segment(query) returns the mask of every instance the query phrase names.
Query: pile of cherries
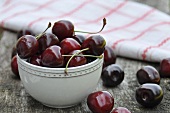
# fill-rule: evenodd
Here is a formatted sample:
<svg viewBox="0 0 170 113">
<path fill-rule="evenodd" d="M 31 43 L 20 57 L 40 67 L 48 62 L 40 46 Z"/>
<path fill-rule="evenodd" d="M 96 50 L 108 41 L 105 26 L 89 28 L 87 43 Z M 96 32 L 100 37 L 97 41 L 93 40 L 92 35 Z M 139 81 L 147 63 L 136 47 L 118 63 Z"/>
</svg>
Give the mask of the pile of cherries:
<svg viewBox="0 0 170 113">
<path fill-rule="evenodd" d="M 11 69 L 14 74 L 19 77 L 18 67 L 16 53 L 21 58 L 34 65 L 52 68 L 66 68 L 65 72 L 67 73 L 67 67 L 74 67 L 86 64 L 93 61 L 97 58 L 102 58 L 104 53 L 104 58 L 103 69 L 101 74 L 101 78 L 104 86 L 110 88 L 115 87 L 123 82 L 124 78 L 124 71 L 119 65 L 115 64 L 116 60 L 116 56 L 112 48 L 108 46 L 106 46 L 106 42 L 102 36 L 98 35 L 92 35 L 87 38 L 84 36 L 75 34 L 74 25 L 70 21 L 66 20 L 61 20 L 54 23 L 52 29 L 52 33 L 44 33 L 51 26 L 50 22 L 47 28 L 44 32 L 36 36 L 32 31 L 28 30 L 23 30 L 19 32 L 17 38 L 18 40 L 12 51 Z M 145 66 L 138 70 L 136 74 L 137 81 L 140 85 L 140 87 L 136 89 L 136 94 L 135 96 L 138 103 L 146 107 L 153 107 L 157 105 L 162 101 L 163 97 L 163 92 L 161 87 L 159 86 L 161 77 L 170 77 L 170 59 L 164 59 L 160 64 L 160 71 L 158 72 L 154 67 L 150 66 Z M 107 91 L 97 91 L 90 94 L 87 98 L 87 104 L 90 110 L 95 113 L 130 113 L 129 109 L 122 107 L 114 108 L 114 99 L 112 95 Z M 101 30 L 97 32 L 91 33 L 90 32 L 76 31 L 78 32 L 94 34 L 101 32 L 106 23 L 104 18 L 103 20 L 103 25 Z"/>
</svg>

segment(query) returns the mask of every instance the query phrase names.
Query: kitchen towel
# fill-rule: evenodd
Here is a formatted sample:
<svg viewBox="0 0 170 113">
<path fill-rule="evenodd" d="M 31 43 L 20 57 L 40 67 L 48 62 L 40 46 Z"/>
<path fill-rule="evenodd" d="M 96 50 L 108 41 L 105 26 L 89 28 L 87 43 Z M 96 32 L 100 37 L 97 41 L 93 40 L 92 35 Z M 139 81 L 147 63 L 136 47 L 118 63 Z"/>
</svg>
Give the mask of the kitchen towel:
<svg viewBox="0 0 170 113">
<path fill-rule="evenodd" d="M 10 30 L 19 31 L 22 29 L 30 29 L 36 33 L 40 33 L 45 30 L 49 22 L 53 23 L 57 21 L 62 19 L 66 20 L 70 20 L 75 26 L 75 30 L 91 31 L 92 32 L 97 31 L 101 28 L 102 24 L 102 19 L 106 17 L 107 24 L 101 33 L 98 33 L 105 38 L 108 46 L 112 47 L 116 55 L 125 57 L 147 61 L 156 62 L 160 62 L 164 58 L 170 57 L 170 16 L 160 11 L 146 5 L 141 4 L 126 0 L 1 0 L 0 5 L 0 27 L 2 27 Z M 51 32 L 50 28 L 47 32 Z"/>
</svg>

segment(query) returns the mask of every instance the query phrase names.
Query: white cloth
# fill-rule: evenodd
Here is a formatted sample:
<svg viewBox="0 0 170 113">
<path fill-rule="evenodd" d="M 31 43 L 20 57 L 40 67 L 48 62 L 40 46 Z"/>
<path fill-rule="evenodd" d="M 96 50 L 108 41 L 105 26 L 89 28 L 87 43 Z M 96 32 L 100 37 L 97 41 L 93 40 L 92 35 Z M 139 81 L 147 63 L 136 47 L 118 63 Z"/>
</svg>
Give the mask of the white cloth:
<svg viewBox="0 0 170 113">
<path fill-rule="evenodd" d="M 76 30 L 91 31 L 97 31 L 101 28 L 102 24 L 102 19 L 105 17 L 107 20 L 107 24 L 104 29 L 100 34 L 106 39 L 107 45 L 112 47 L 117 55 L 125 57 L 143 60 L 155 62 L 160 62 L 164 58 L 170 57 L 170 18 L 168 15 L 161 12 L 151 7 L 141 4 L 125 0 L 77 0 L 22 0 L 1 0 L 0 7 L 0 26 L 8 29 L 18 31 L 22 29 L 30 29 L 37 33 L 44 31 L 48 24 L 49 21 L 53 23 L 59 20 L 63 19 L 73 21 Z M 50 28 L 47 32 L 51 32 Z"/>
</svg>

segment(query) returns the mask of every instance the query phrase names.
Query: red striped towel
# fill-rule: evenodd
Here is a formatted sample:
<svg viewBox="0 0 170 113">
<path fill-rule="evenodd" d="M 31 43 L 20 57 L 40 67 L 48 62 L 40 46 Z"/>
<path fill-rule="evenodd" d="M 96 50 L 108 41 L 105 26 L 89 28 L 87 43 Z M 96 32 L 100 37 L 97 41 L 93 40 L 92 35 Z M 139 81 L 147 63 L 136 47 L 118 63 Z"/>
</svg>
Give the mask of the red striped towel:
<svg viewBox="0 0 170 113">
<path fill-rule="evenodd" d="M 105 17 L 107 20 L 107 24 L 103 31 L 100 33 L 106 40 L 108 45 L 112 47 L 117 55 L 125 57 L 143 60 L 155 62 L 160 62 L 163 58 L 170 57 L 170 17 L 167 15 L 151 7 L 137 3 L 125 0 L 81 0 L 81 2 L 76 0 L 72 1 L 68 0 L 43 0 L 39 1 L 33 0 L 2 0 L 0 4 L 0 26 L 9 29 L 13 30 L 18 31 L 22 29 L 28 28 L 32 30 L 36 33 L 40 33 L 46 28 L 49 21 L 53 23 L 61 19 L 67 19 L 73 22 L 76 30 L 92 31 L 96 31 L 100 29 L 102 25 L 102 19 Z M 51 32 L 50 28 L 47 32 Z"/>
</svg>

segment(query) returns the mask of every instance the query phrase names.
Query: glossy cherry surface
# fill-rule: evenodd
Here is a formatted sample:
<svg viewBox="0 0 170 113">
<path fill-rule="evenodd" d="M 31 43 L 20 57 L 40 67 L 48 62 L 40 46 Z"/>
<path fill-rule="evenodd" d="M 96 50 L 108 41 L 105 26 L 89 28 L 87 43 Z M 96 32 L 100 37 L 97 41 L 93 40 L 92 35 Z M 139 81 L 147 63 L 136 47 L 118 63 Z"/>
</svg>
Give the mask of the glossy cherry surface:
<svg viewBox="0 0 170 113">
<path fill-rule="evenodd" d="M 151 83 L 147 83 L 142 85 L 137 89 L 136 88 L 136 92 L 135 97 L 138 103 L 145 107 L 154 107 L 161 103 L 161 102 L 163 98 L 163 91 L 161 87 L 157 84 Z"/>
<path fill-rule="evenodd" d="M 81 46 L 75 39 L 71 38 L 66 38 L 60 42 L 60 46 L 64 52 L 64 54 L 68 54 L 74 50 L 80 50 L 81 48 Z"/>
<path fill-rule="evenodd" d="M 65 38 L 73 36 L 74 32 L 74 26 L 71 21 L 65 20 L 61 20 L 56 22 L 55 22 L 52 28 L 52 33 L 56 35 L 59 39 L 61 41 Z"/>
<path fill-rule="evenodd" d="M 14 74 L 18 77 L 19 77 L 18 65 L 17 60 L 17 56 L 16 55 L 12 58 L 11 63 L 11 69 Z"/>
<path fill-rule="evenodd" d="M 41 55 L 41 61 L 43 66 L 48 67 L 60 67 L 64 65 L 64 57 L 61 55 L 63 55 L 63 51 L 62 50 L 59 46 L 55 45 L 51 46 L 44 51 Z"/>
<path fill-rule="evenodd" d="M 163 59 L 160 63 L 160 68 L 159 72 L 161 77 L 168 78 L 170 78 L 170 58 L 165 58 L 167 59 Z"/>
<path fill-rule="evenodd" d="M 40 37 L 38 38 L 39 46 L 39 53 L 41 53 L 47 48 L 53 45 L 59 45 L 59 39 L 57 38 L 58 37 L 53 34 L 49 33 L 46 33 L 44 34 Z"/>
<path fill-rule="evenodd" d="M 143 66 L 142 68 L 138 70 L 136 74 L 137 80 L 139 83 L 140 84 L 149 83 L 153 83 L 160 84 L 160 76 L 157 70 L 152 66 Z"/>
<path fill-rule="evenodd" d="M 70 60 L 68 67 L 74 67 L 86 64 L 87 62 L 87 61 L 86 57 L 82 56 L 74 56 L 72 60 L 71 58 L 71 62 Z M 80 50 L 73 50 L 73 51 L 69 53 L 69 55 L 73 55 L 78 52 L 80 52 Z M 69 62 L 68 61 L 70 57 L 66 57 L 65 60 L 65 62 Z M 79 55 L 83 55 L 81 52 Z"/>
<path fill-rule="evenodd" d="M 104 38 L 102 36 L 98 35 L 94 35 L 92 36 L 91 36 L 85 40 L 84 41 L 82 44 L 82 49 L 89 48 L 89 50 L 84 52 L 86 53 L 85 54 L 100 55 L 104 53 L 106 42 Z"/>
<path fill-rule="evenodd" d="M 81 46 L 82 44 L 86 38 L 84 37 L 86 36 L 80 35 L 74 35 L 72 38 L 76 40 L 76 41 L 80 43 Z"/>
<path fill-rule="evenodd" d="M 35 65 L 40 66 L 41 66 L 41 55 L 35 55 L 31 57 L 28 62 Z"/>
<path fill-rule="evenodd" d="M 91 93 L 87 98 L 87 104 L 90 110 L 94 113 L 110 113 L 113 108 L 114 104 L 114 99 L 112 95 L 107 91 L 96 91 L 98 92 Z"/>
<path fill-rule="evenodd" d="M 105 46 L 104 55 L 104 65 L 103 66 L 105 67 L 111 64 L 115 64 L 116 60 L 116 55 L 114 53 L 113 49 L 109 46 Z"/>
<path fill-rule="evenodd" d="M 17 52 L 19 56 L 19 57 L 24 58 L 22 59 L 28 58 L 36 54 L 39 48 L 39 45 L 37 40 L 34 36 L 30 35 L 26 35 L 22 36 L 22 37 L 18 39 L 16 46 Z"/>
<path fill-rule="evenodd" d="M 13 58 L 17 53 L 16 47 L 15 45 L 12 49 L 11 58 Z"/>
<path fill-rule="evenodd" d="M 103 82 L 103 85 L 107 87 L 114 87 L 120 84 L 124 79 L 124 71 L 123 70 L 119 65 L 115 64 L 112 64 L 106 67 L 102 70 L 101 78 Z"/>
<path fill-rule="evenodd" d="M 116 109 L 115 107 L 111 113 L 131 113 L 127 108 L 123 107 L 117 107 Z"/>
<path fill-rule="evenodd" d="M 17 39 L 18 39 L 25 35 L 33 35 L 34 36 L 35 35 L 32 31 L 27 29 L 22 29 L 24 30 L 20 30 L 17 34 Z"/>
</svg>

